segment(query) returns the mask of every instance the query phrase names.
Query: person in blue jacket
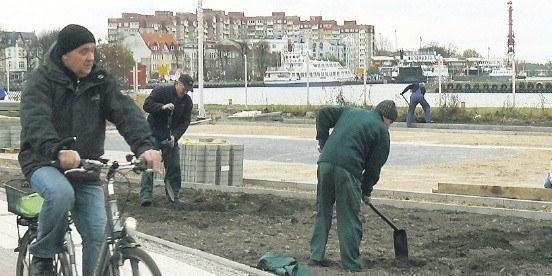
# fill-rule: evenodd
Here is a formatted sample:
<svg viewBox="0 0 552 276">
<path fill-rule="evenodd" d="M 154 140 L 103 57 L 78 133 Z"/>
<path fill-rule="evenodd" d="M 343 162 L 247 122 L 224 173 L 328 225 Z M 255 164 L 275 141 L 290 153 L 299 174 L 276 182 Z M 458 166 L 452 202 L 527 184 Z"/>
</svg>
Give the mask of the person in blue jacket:
<svg viewBox="0 0 552 276">
<path fill-rule="evenodd" d="M 157 146 L 161 149 L 165 171 L 165 190 L 168 200 L 174 202 L 178 201 L 179 193 L 181 186 L 181 178 L 180 157 L 178 141 L 183 135 L 187 129 L 191 121 L 191 116 L 193 105 L 192 99 L 187 93 L 193 90 L 193 86 L 194 82 L 191 76 L 183 73 L 173 85 L 158 86 L 154 88 L 150 94 L 145 100 L 143 107 L 144 111 L 149 113 L 147 119 L 153 136 L 156 141 Z M 142 206 L 146 207 L 152 205 L 153 181 L 153 172 L 143 172 L 139 194 Z"/>
<path fill-rule="evenodd" d="M 394 101 L 386 100 L 378 104 L 375 109 L 368 111 L 360 108 L 344 107 L 324 107 L 319 110 L 316 117 L 316 137 L 320 154 L 318 161 L 317 209 L 310 246 L 310 264 L 320 266 L 328 266 L 332 263 L 325 258 L 327 240 L 332 221 L 334 203 L 336 207 L 337 226 L 342 268 L 349 271 L 362 271 L 362 262 L 360 252 L 360 245 L 362 237 L 362 224 L 359 217 L 361 202 L 369 203 L 373 187 L 379 180 L 382 166 L 386 163 L 390 149 L 390 138 L 388 128 L 397 119 L 397 111 Z"/>
<path fill-rule="evenodd" d="M 414 83 L 407 86 L 406 85 L 405 89 L 399 94 L 404 95 L 409 89 L 411 92 L 408 111 L 406 119 L 407 127 L 412 127 L 412 123 L 414 119 L 415 111 L 418 104 L 421 105 L 424 112 L 424 118 L 426 123 L 432 122 L 430 105 L 428 103 L 425 98 L 426 89 L 425 85 L 422 81 L 421 83 Z"/>
</svg>

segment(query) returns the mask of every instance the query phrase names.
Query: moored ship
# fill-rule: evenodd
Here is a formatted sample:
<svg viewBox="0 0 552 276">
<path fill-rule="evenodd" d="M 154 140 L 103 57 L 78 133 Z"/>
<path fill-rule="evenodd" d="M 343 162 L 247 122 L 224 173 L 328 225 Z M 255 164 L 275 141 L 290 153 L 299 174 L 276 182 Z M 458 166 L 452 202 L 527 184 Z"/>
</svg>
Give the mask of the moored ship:
<svg viewBox="0 0 552 276">
<path fill-rule="evenodd" d="M 265 86 L 308 86 L 331 86 L 340 85 L 354 80 L 354 76 L 349 69 L 345 68 L 338 61 L 316 60 L 310 60 L 307 43 L 295 43 L 289 45 L 281 54 L 281 66 L 277 67 L 269 67 L 265 73 L 264 80 Z"/>
</svg>

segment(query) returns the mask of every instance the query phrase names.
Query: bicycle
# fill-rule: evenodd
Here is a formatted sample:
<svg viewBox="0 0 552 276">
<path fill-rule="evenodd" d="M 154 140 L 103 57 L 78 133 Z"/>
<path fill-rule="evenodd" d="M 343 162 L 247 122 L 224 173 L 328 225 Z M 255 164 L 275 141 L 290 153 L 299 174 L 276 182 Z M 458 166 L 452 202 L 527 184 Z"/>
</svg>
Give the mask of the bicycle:
<svg viewBox="0 0 552 276">
<path fill-rule="evenodd" d="M 65 174 L 73 172 L 84 172 L 96 170 L 107 170 L 105 180 L 107 184 L 102 186 L 106 192 L 107 223 L 105 235 L 105 241 L 102 246 L 94 271 L 94 276 L 113 275 L 161 275 L 158 266 L 148 253 L 141 249 L 133 236 L 136 231 L 136 219 L 127 216 L 123 224 L 118 207 L 114 186 L 116 173 L 122 170 L 128 170 L 125 174 L 132 171 L 138 174 L 147 168 L 131 155 L 127 155 L 126 162 L 113 161 L 104 159 L 98 160 L 82 160 L 79 168 L 67 170 Z M 30 271 L 30 264 L 32 257 L 28 251 L 28 247 L 36 237 L 37 232 L 38 216 L 28 216 L 22 213 L 15 207 L 16 197 L 21 198 L 23 194 L 28 194 L 30 187 L 23 187 L 28 184 L 24 180 L 18 193 L 12 192 L 18 188 L 11 185 L 5 184 L 8 201 L 8 211 L 17 214 L 18 238 L 16 276 L 28 275 Z M 54 267 L 58 275 L 77 275 L 77 268 L 75 256 L 75 247 L 71 234 L 72 230 L 69 226 L 65 235 L 62 251 L 54 257 Z M 20 226 L 28 227 L 22 237 L 20 234 Z"/>
</svg>

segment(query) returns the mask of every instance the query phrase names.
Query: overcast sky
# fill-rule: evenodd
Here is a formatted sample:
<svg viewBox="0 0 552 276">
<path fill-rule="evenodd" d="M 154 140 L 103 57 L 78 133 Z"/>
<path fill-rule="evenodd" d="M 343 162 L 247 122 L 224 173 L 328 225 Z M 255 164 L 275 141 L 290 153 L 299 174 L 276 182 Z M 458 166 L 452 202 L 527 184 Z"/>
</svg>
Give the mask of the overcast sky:
<svg viewBox="0 0 552 276">
<path fill-rule="evenodd" d="M 203 8 L 207 8 L 229 12 L 244 12 L 246 16 L 266 16 L 275 11 L 298 16 L 305 21 L 311 16 L 320 16 L 324 19 L 331 19 L 342 25 L 344 20 L 356 20 L 358 24 L 369 24 L 375 27 L 376 45 L 380 38 L 393 48 L 397 47 L 409 50 L 417 49 L 420 45 L 436 42 L 442 46 L 455 45 L 460 53 L 466 49 L 473 49 L 485 57 L 504 57 L 507 51 L 508 19 L 508 0 L 320 0 L 316 1 L 282 0 L 202 0 Z M 0 21 L 0 28 L 7 31 L 36 31 L 38 35 L 43 31 L 62 27 L 71 23 L 77 23 L 89 28 L 97 38 L 105 38 L 107 34 L 107 19 L 121 17 L 122 12 L 132 12 L 144 14 L 153 14 L 158 10 L 178 12 L 196 12 L 198 0 L 167 1 L 163 0 L 97 0 L 93 1 L 43 0 L 33 0 L 15 1 L 2 1 L 1 9 L 4 15 Z M 526 61 L 542 63 L 552 60 L 552 35 L 548 28 L 552 27 L 552 0 L 513 0 L 513 25 L 516 57 Z"/>
</svg>

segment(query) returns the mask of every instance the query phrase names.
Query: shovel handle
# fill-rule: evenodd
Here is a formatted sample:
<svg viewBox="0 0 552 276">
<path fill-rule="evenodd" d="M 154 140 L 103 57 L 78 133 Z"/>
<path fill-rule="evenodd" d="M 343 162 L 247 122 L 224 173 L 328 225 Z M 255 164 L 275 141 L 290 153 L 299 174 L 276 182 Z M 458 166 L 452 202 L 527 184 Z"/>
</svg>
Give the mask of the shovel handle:
<svg viewBox="0 0 552 276">
<path fill-rule="evenodd" d="M 405 96 L 403 95 L 405 94 L 401 94 L 401 95 L 407 104 L 409 105 L 409 103 Z"/>
<path fill-rule="evenodd" d="M 389 225 L 396 231 L 400 230 L 386 217 L 377 209 L 376 208 L 372 203 L 368 203 L 369 207 L 379 216 Z"/>
</svg>

